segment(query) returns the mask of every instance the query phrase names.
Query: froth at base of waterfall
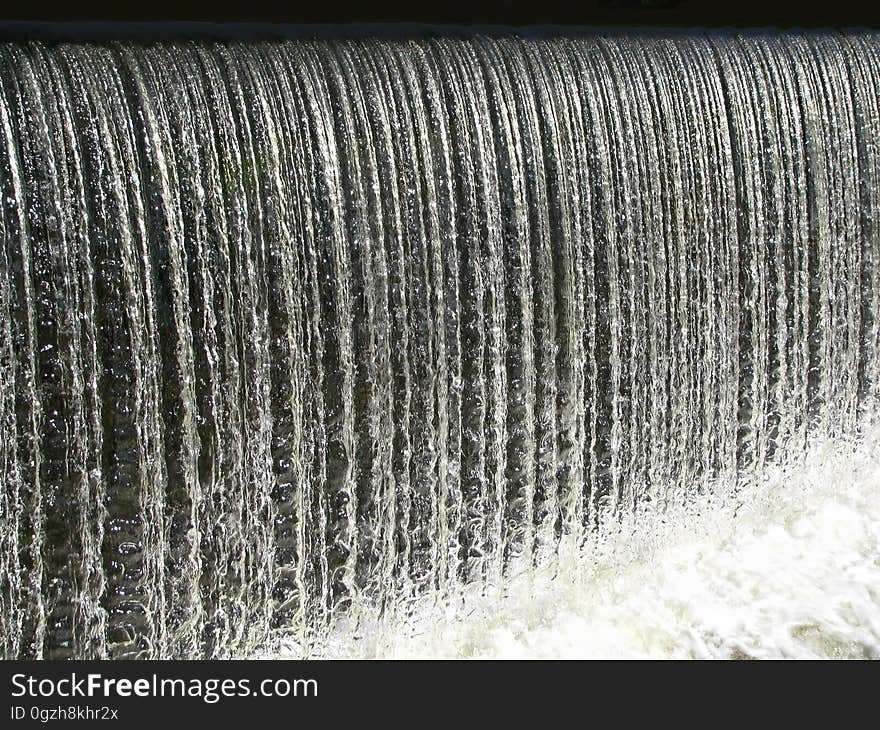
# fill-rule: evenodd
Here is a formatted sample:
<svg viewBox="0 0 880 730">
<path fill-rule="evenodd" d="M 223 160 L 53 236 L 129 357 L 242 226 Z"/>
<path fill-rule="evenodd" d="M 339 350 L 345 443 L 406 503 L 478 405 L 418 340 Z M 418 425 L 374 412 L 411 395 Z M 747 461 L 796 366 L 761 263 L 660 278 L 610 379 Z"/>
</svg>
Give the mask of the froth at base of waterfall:
<svg viewBox="0 0 880 730">
<path fill-rule="evenodd" d="M 356 631 L 336 631 L 322 647 L 318 656 L 329 658 L 682 659 L 880 659 L 880 431 L 874 429 L 863 443 L 824 443 L 815 445 L 804 462 L 769 472 L 731 499 L 696 498 L 673 512 L 647 512 L 594 544 L 579 558 L 507 585 L 502 595 L 479 598 L 453 606 L 424 605 L 403 623 L 390 624 L 377 621 Z M 302 648 L 284 640 L 259 656 L 267 658 L 301 658 Z"/>
<path fill-rule="evenodd" d="M 282 637 L 310 655 L 345 628 L 363 635 L 373 623 L 406 625 L 425 608 L 481 601 L 546 572 L 593 561 L 590 545 L 632 519 L 747 490 L 767 473 L 800 462 L 811 444 L 858 437 L 875 423 L 880 381 L 880 39 L 869 33 L 521 36 L 500 32 L 491 36 L 230 43 L 0 44 L 0 653 L 9 657 L 218 657 L 246 655 Z"/>
</svg>

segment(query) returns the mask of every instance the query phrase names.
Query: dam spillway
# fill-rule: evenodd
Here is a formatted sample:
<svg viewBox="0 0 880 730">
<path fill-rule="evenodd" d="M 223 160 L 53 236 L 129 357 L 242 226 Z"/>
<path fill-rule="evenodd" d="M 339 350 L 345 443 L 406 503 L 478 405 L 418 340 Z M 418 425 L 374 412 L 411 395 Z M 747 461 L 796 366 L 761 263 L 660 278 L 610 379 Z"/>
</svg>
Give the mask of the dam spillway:
<svg viewBox="0 0 880 730">
<path fill-rule="evenodd" d="M 308 645 L 335 623 L 372 611 L 402 612 L 421 595 L 449 601 L 551 561 L 641 505 L 679 503 L 698 493 L 735 490 L 775 461 L 794 458 L 817 436 L 855 435 L 876 410 L 880 372 L 880 41 L 873 33 L 638 33 L 525 34 L 512 32 L 399 39 L 299 39 L 275 42 L 7 43 L 0 47 L 0 651 L 5 657 L 173 658 L 242 656 L 282 631 Z"/>
</svg>

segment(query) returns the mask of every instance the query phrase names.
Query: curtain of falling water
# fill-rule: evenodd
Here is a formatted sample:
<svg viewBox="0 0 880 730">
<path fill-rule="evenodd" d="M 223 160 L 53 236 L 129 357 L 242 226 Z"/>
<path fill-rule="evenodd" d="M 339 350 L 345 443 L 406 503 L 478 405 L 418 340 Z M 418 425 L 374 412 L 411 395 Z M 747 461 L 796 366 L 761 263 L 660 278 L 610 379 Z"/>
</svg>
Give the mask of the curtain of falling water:
<svg viewBox="0 0 880 730">
<path fill-rule="evenodd" d="M 467 586 L 495 586 L 581 540 L 610 516 L 756 476 L 775 453 L 798 453 L 813 435 L 853 434 L 880 394 L 880 43 L 874 35 L 680 35 L 554 38 L 508 36 L 391 41 L 0 46 L 0 647 L 6 657 L 181 657 L 242 655 L 282 628 L 307 645 L 339 617 L 355 617 L 369 605 L 389 616 L 404 613 L 420 594 L 451 601 Z"/>
</svg>

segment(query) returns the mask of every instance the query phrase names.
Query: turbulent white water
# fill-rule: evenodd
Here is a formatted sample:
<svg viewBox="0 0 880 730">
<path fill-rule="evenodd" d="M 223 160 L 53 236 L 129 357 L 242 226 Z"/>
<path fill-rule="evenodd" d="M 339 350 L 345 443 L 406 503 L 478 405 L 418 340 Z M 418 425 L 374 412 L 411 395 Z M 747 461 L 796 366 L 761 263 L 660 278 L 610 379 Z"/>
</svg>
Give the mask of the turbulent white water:
<svg viewBox="0 0 880 730">
<path fill-rule="evenodd" d="M 515 627 L 532 602 L 510 593 L 557 570 L 563 577 L 537 599 L 571 647 L 606 636 L 608 652 L 653 651 L 663 632 L 645 629 L 645 645 L 627 637 L 626 613 L 667 615 L 672 647 L 726 651 L 724 626 L 686 612 L 751 586 L 725 559 L 777 571 L 774 531 L 717 517 L 725 543 L 694 557 L 691 574 L 665 552 L 647 573 L 627 552 L 646 540 L 691 549 L 652 526 L 652 518 L 687 531 L 688 511 L 735 494 L 747 510 L 800 508 L 795 485 L 764 496 L 749 491 L 775 470 L 799 465 L 809 444 L 857 438 L 880 401 L 880 37 L 871 33 L 669 33 L 662 34 L 424 32 L 409 38 L 301 39 L 275 42 L 1 44 L 0 56 L 0 651 L 5 657 L 222 657 L 248 655 L 278 638 L 305 655 L 324 654 L 340 636 L 375 636 L 486 601 L 506 607 L 510 651 L 544 639 Z M 619 612 L 581 611 L 592 586 L 618 601 Z M 607 557 L 588 548 L 611 545 L 623 526 L 631 537 Z M 829 577 L 849 565 L 835 552 L 828 555 Z M 703 594 L 694 576 L 713 573 L 719 576 Z M 741 629 L 761 633 L 759 611 Z M 494 640 L 482 618 L 473 630 Z"/>
<path fill-rule="evenodd" d="M 880 431 L 873 431 L 861 444 L 827 443 L 813 449 L 804 464 L 773 472 L 729 501 L 695 499 L 686 509 L 662 516 L 647 514 L 576 561 L 569 561 L 551 575 L 543 572 L 508 588 L 505 596 L 473 599 L 456 611 L 417 613 L 409 623 L 335 635 L 322 656 L 356 658 L 812 658 L 880 659 Z M 283 658 L 301 655 L 283 647 L 268 656 Z"/>
</svg>

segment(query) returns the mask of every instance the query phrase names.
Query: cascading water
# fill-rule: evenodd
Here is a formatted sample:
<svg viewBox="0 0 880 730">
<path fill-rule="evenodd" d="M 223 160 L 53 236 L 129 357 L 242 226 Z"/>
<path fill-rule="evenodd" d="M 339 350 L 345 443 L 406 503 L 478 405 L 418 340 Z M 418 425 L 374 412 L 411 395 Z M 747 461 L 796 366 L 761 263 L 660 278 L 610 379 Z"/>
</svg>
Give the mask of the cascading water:
<svg viewBox="0 0 880 730">
<path fill-rule="evenodd" d="M 333 626 L 373 613 L 404 616 L 421 596 L 452 603 L 578 551 L 587 537 L 644 505 L 682 504 L 695 494 L 734 491 L 776 459 L 797 458 L 814 436 L 853 436 L 873 417 L 880 381 L 880 41 L 874 34 L 706 34 L 549 36 L 496 33 L 488 36 L 165 44 L 5 44 L 0 49 L 0 643 L 6 657 L 179 657 L 244 655 L 282 631 L 308 650 Z"/>
</svg>

